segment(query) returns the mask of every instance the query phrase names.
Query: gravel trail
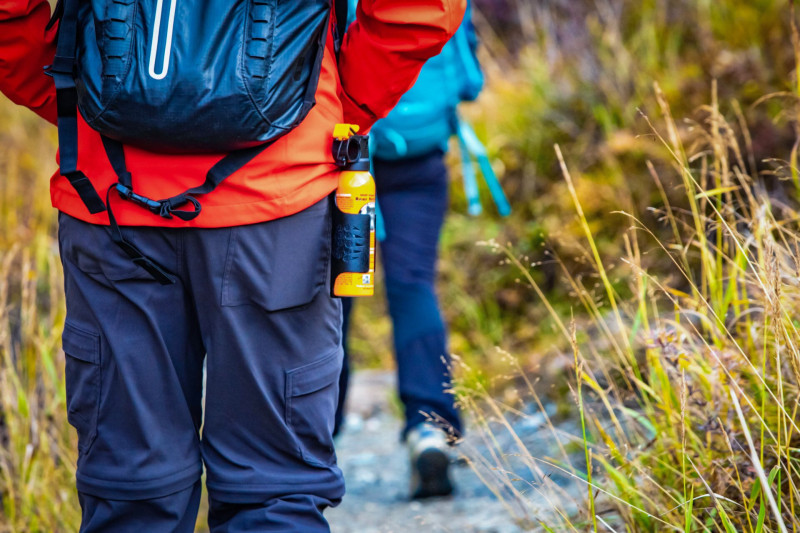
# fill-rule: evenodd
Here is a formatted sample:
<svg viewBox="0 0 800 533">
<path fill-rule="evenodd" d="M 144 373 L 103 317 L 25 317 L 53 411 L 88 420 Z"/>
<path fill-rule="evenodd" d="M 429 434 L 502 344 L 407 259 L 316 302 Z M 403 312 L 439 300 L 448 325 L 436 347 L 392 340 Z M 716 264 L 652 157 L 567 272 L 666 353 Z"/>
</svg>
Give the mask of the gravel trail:
<svg viewBox="0 0 800 533">
<path fill-rule="evenodd" d="M 334 533 L 396 533 L 415 532 L 514 533 L 539 530 L 535 525 L 539 509 L 546 514 L 549 500 L 537 492 L 535 474 L 513 480 L 525 495 L 525 504 L 510 498 L 500 501 L 482 481 L 461 454 L 474 458 L 475 454 L 488 455 L 485 443 L 476 432 L 468 433 L 464 443 L 455 449 L 452 472 L 457 491 L 455 496 L 421 501 L 411 501 L 408 497 L 409 463 L 406 449 L 399 440 L 401 422 L 391 407 L 389 398 L 394 388 L 394 374 L 383 371 L 364 371 L 354 374 L 351 386 L 347 423 L 337 443 L 338 460 L 346 479 L 347 493 L 341 505 L 325 512 Z M 515 431 L 533 454 L 542 457 L 553 455 L 552 432 L 544 427 L 544 417 L 538 417 L 534 416 L 522 418 L 515 424 Z M 544 476 L 558 484 L 562 501 L 570 498 L 579 499 L 581 488 L 556 470 L 548 470 Z M 507 459 L 513 472 L 527 471 L 510 453 Z M 517 510 L 517 516 L 528 515 L 527 527 L 511 515 L 508 505 Z M 566 423 L 557 428 L 567 434 L 576 434 L 574 424 Z M 508 449 L 513 449 L 511 437 L 498 433 L 500 439 L 507 439 Z M 484 468 L 483 477 L 493 477 L 492 468 Z"/>
</svg>

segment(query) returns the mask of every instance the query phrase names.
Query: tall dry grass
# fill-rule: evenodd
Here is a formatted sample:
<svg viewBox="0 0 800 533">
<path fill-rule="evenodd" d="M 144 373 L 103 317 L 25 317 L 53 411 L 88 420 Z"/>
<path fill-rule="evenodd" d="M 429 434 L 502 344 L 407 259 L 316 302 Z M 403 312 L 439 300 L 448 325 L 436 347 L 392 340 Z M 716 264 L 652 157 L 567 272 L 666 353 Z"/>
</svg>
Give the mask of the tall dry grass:
<svg viewBox="0 0 800 533">
<path fill-rule="evenodd" d="M 501 76 L 483 109 L 474 111 L 505 178 L 531 220 L 524 232 L 514 220 L 489 243 L 509 280 L 528 289 L 508 304 L 518 312 L 506 325 L 521 334 L 498 342 L 515 357 L 485 350 L 494 372 L 512 371 L 513 380 L 496 382 L 472 359 L 456 388 L 462 402 L 473 415 L 488 451 L 470 451 L 471 463 L 521 524 L 549 531 L 800 531 L 800 361 L 798 324 L 800 185 L 797 160 L 800 135 L 797 14 L 790 2 L 620 2 L 505 2 L 519 10 L 523 38 L 515 59 L 528 68 L 510 71 L 502 44 L 489 45 Z M 531 445 L 516 430 L 544 416 L 550 443 Z M 581 499 L 550 477 L 555 472 L 584 486 Z M 544 408 L 552 399 L 560 403 L 559 421 L 552 421 Z M 570 433 L 562 431 L 564 415 L 579 421 Z"/>
<path fill-rule="evenodd" d="M 800 213 L 797 202 L 777 199 L 766 191 L 759 176 L 748 173 L 748 149 L 738 139 L 749 139 L 744 122 L 729 124 L 722 115 L 714 85 L 711 104 L 704 108 L 702 123 L 677 125 L 658 86 L 654 94 L 662 114 L 651 135 L 672 155 L 672 172 L 680 178 L 686 209 L 673 207 L 663 187 L 663 176 L 648 164 L 651 178 L 663 194 L 657 218 L 673 235 L 668 239 L 624 210 L 608 215 L 622 218 L 629 227 L 620 237 L 626 251 L 616 267 L 609 267 L 598 251 L 596 240 L 575 188 L 582 176 L 573 174 L 559 146 L 554 148 L 583 232 L 585 251 L 595 275 L 581 278 L 559 261 L 563 278 L 572 287 L 576 318 L 569 320 L 557 313 L 531 274 L 532 267 L 510 247 L 493 241 L 490 246 L 514 267 L 545 305 L 574 356 L 570 383 L 585 461 L 577 466 L 564 445 L 577 439 L 554 431 L 551 457 L 534 456 L 518 438 L 513 449 L 497 449 L 474 460 L 497 473 L 489 483 L 513 502 L 509 508 L 520 518 L 550 530 L 783 532 L 800 530 L 800 314 Z M 483 389 L 466 386 L 459 391 L 488 436 L 500 430 L 513 432 L 516 410 L 488 397 Z M 561 489 L 540 473 L 556 468 L 586 485 L 585 502 L 577 509 L 565 503 Z M 506 454 L 518 454 L 529 469 L 540 474 L 541 482 L 519 488 L 520 473 L 508 470 Z M 794 150 L 773 170 L 788 181 L 795 177 Z M 626 297 L 611 281 L 612 276 L 626 280 Z M 530 385 L 523 396 L 539 402 L 537 389 Z M 543 511 L 542 499 L 551 504 Z"/>
<path fill-rule="evenodd" d="M 73 487 L 74 467 L 77 458 L 75 437 L 66 420 L 63 353 L 60 349 L 60 337 L 64 316 L 63 283 L 55 236 L 55 214 L 49 202 L 49 176 L 55 168 L 55 141 L 53 128 L 26 111 L 4 103 L 0 107 L 0 228 L 0 392 L 0 497 L 2 504 L 0 531 L 43 532 L 74 531 L 79 518 L 79 508 Z"/>
</svg>

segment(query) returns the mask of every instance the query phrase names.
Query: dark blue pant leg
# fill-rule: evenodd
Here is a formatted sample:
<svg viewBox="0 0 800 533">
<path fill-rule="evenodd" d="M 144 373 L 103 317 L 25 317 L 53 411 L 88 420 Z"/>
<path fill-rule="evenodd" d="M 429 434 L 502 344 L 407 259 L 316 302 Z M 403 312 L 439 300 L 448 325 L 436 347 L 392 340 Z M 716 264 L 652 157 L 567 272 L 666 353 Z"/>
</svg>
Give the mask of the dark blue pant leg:
<svg viewBox="0 0 800 533">
<path fill-rule="evenodd" d="M 323 510 L 340 502 L 344 492 L 344 481 L 336 462 L 332 436 L 342 357 L 340 300 L 329 297 L 330 216 L 327 198 L 300 213 L 273 221 L 187 235 L 187 268 L 200 325 L 199 332 L 207 349 L 207 377 L 202 449 L 206 468 L 210 505 L 209 522 L 214 533 L 247 531 L 291 533 L 329 532 Z"/>
<path fill-rule="evenodd" d="M 235 504 L 214 500 L 210 501 L 209 522 L 209 528 L 213 533 L 242 532 L 305 532 L 328 531 L 327 521 L 323 518 L 322 509 L 330 505 L 326 499 L 308 495 L 295 495 L 262 503 L 248 504 Z M 308 512 L 316 508 L 317 512 Z"/>
<path fill-rule="evenodd" d="M 399 395 L 405 406 L 406 418 L 406 430 L 427 419 L 426 415 L 436 415 L 451 425 L 455 431 L 461 432 L 461 421 L 454 404 L 454 398 L 448 391 L 451 385 L 449 363 L 450 359 L 446 344 L 446 329 L 441 316 L 435 292 L 435 284 L 439 237 L 448 205 L 448 176 L 442 152 L 438 151 L 425 156 L 397 161 L 375 161 L 376 187 L 388 237 L 381 243 L 381 257 L 386 277 L 387 298 L 394 329 L 394 346 L 397 360 Z"/>
<path fill-rule="evenodd" d="M 81 533 L 97 532 L 120 533 L 141 533 L 147 531 L 157 532 L 190 533 L 194 532 L 196 519 L 202 491 L 201 481 L 197 481 L 192 487 L 158 498 L 143 500 L 124 500 L 104 499 L 79 492 L 79 499 L 83 516 Z"/>
<path fill-rule="evenodd" d="M 339 395 L 335 417 L 334 436 L 338 435 L 344 421 L 344 408 L 348 389 L 350 373 L 348 342 L 348 337 L 351 313 L 353 306 L 353 298 L 342 298 L 343 319 L 342 324 L 342 339 L 344 358 L 343 356 L 342 370 L 339 379 Z"/>
<path fill-rule="evenodd" d="M 204 348 L 197 332 L 197 322 L 183 278 L 167 287 L 158 284 L 111 242 L 108 228 L 85 223 L 63 214 L 59 216 L 59 244 L 64 268 L 67 315 L 62 339 L 66 358 L 67 417 L 78 433 L 77 486 L 82 507 L 82 533 L 129 531 L 193 531 L 196 516 L 201 468 L 199 437 Z M 158 228 L 124 228 L 143 251 L 180 276 L 180 233 Z"/>
<path fill-rule="evenodd" d="M 395 350 L 397 363 L 399 396 L 405 407 L 406 424 L 404 433 L 414 426 L 431 418 L 447 423 L 457 432 L 461 431 L 460 417 L 454 406 L 454 397 L 448 392 L 451 386 L 449 363 L 450 358 L 446 348 L 446 333 L 438 312 L 433 312 L 437 304 L 435 296 L 429 288 L 423 285 L 403 284 L 387 281 L 387 293 L 395 331 L 401 335 L 395 334 Z M 430 320 L 422 322 L 426 316 Z"/>
</svg>

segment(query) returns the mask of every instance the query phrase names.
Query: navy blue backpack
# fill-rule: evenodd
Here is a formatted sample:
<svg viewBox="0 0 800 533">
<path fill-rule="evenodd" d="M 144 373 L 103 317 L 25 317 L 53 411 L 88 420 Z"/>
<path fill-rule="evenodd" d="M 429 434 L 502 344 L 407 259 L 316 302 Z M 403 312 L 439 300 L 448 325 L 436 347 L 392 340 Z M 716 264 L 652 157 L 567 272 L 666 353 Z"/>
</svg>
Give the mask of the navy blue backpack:
<svg viewBox="0 0 800 533">
<path fill-rule="evenodd" d="M 61 172 L 70 181 L 92 214 L 107 210 L 109 189 L 105 204 L 86 176 L 77 167 L 77 108 L 90 127 L 99 132 L 119 182 L 113 187 L 119 195 L 163 217 L 190 220 L 199 215 L 202 206 L 195 197 L 209 192 L 280 137 L 298 125 L 313 107 L 333 3 L 338 13 L 346 13 L 346 0 L 59 0 L 49 27 L 60 20 L 56 58 L 47 71 L 56 81 Z M 168 199 L 150 199 L 137 194 L 125 161 L 123 143 L 155 151 L 174 153 L 230 152 L 208 171 L 204 184 Z M 125 240 L 109 209 L 113 240 L 136 262 L 163 284 L 175 282 L 172 275 Z"/>
<path fill-rule="evenodd" d="M 77 104 L 88 125 L 109 138 L 151 150 L 165 152 L 222 152 L 262 145 L 297 126 L 313 105 L 331 9 L 331 0 L 280 1 L 276 0 L 146 0 L 62 0 L 59 53 L 50 71 L 57 79 L 63 74 L 74 80 Z"/>
</svg>

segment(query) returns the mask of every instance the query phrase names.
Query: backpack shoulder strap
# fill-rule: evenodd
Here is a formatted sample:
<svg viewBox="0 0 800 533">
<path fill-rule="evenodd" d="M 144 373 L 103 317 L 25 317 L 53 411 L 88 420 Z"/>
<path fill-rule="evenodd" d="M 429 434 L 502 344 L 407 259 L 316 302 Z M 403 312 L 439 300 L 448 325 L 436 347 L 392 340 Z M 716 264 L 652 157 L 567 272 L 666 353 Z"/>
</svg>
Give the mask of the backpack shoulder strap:
<svg viewBox="0 0 800 533">
<path fill-rule="evenodd" d="M 337 55 L 341 47 L 347 27 L 348 17 L 348 0 L 334 0 L 334 12 L 336 23 L 336 33 L 334 36 L 335 50 Z"/>
<path fill-rule="evenodd" d="M 78 27 L 78 0 L 61 0 L 55 10 L 53 17 L 48 25 L 50 26 L 60 19 L 56 54 L 52 65 L 46 69 L 46 73 L 53 77 L 56 88 L 58 123 L 58 133 L 60 157 L 60 173 L 66 177 L 78 194 L 90 213 L 95 214 L 106 210 L 105 205 L 94 187 L 84 173 L 77 169 L 78 151 L 77 105 L 78 98 L 74 77 L 77 47 Z"/>
<path fill-rule="evenodd" d="M 459 67 L 461 84 L 459 98 L 463 101 L 472 101 L 477 98 L 484 85 L 484 76 L 477 57 L 478 37 L 472 19 L 471 2 L 468 2 L 468 8 L 461 25 L 452 40 L 455 50 L 456 60 Z"/>
</svg>

